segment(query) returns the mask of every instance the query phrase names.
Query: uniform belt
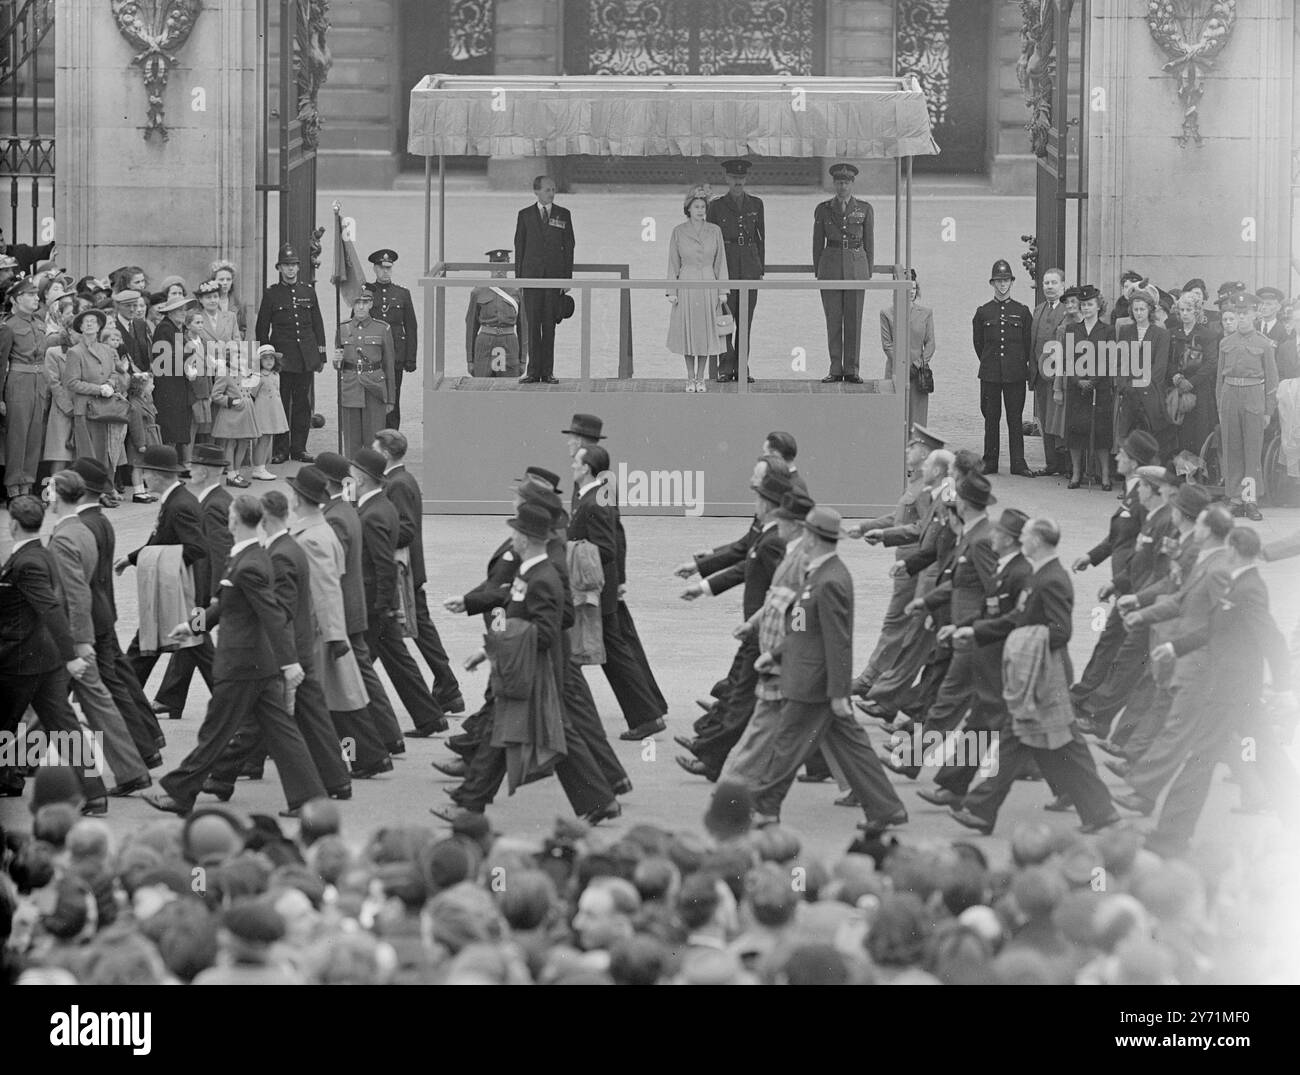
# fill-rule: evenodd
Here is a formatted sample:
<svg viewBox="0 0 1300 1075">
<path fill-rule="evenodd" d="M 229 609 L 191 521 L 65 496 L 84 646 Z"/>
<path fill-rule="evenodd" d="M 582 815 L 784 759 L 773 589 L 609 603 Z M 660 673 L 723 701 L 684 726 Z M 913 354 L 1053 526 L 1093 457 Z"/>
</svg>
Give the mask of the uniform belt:
<svg viewBox="0 0 1300 1075">
<path fill-rule="evenodd" d="M 753 243 L 749 243 L 743 240 L 724 240 L 725 245 L 743 246 L 752 245 L 758 245 Z"/>
<path fill-rule="evenodd" d="M 355 369 L 359 372 L 373 372 L 382 369 L 382 363 L 376 363 L 372 364 L 361 362 L 350 362 L 344 361 L 340 368 L 344 370 L 351 370 Z"/>
<path fill-rule="evenodd" d="M 479 334 L 502 335 L 514 335 L 516 331 L 514 327 L 498 327 L 482 325 L 479 328 Z"/>
<path fill-rule="evenodd" d="M 1265 378 L 1224 377 L 1224 384 L 1237 387 L 1248 387 L 1265 384 Z"/>
<path fill-rule="evenodd" d="M 848 241 L 828 240 L 826 244 L 830 247 L 853 249 L 862 249 L 862 241 Z"/>
</svg>

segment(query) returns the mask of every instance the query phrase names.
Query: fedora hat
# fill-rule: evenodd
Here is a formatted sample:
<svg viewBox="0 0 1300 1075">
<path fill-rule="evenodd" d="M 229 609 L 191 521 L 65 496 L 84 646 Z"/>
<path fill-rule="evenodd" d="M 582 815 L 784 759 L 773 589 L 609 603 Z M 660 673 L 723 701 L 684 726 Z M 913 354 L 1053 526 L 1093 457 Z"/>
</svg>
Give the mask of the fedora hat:
<svg viewBox="0 0 1300 1075">
<path fill-rule="evenodd" d="M 106 467 L 97 460 L 89 457 L 80 457 L 72 462 L 68 468 L 80 476 L 89 492 L 99 495 L 112 492 L 111 477 Z"/>
<path fill-rule="evenodd" d="M 545 541 L 550 535 L 552 512 L 540 503 L 524 503 L 519 508 L 514 518 L 508 520 L 508 526 L 534 540 Z"/>
<path fill-rule="evenodd" d="M 1129 433 L 1120 446 L 1128 456 L 1140 465 L 1144 466 L 1157 462 L 1159 453 L 1159 444 L 1153 436 L 1144 430 L 1136 429 Z"/>
<path fill-rule="evenodd" d="M 225 468 L 228 466 L 228 460 L 224 451 L 215 444 L 207 443 L 201 443 L 194 446 L 191 454 L 190 465 Z"/>
<path fill-rule="evenodd" d="M 287 478 L 287 484 L 302 498 L 318 505 L 328 502 L 331 498 L 325 473 L 318 467 L 313 465 L 307 465 L 300 468 L 296 475 Z"/>
<path fill-rule="evenodd" d="M 1019 540 L 1024 526 L 1028 522 L 1029 516 L 1023 511 L 1016 509 L 1004 509 L 996 525 L 997 528 L 1015 539 Z"/>
<path fill-rule="evenodd" d="M 1196 519 L 1211 503 L 1210 495 L 1200 486 L 1192 484 L 1185 484 L 1180 487 L 1175 495 L 1173 502 L 1174 507 L 1189 519 Z"/>
<path fill-rule="evenodd" d="M 525 504 L 530 504 L 544 507 L 553 518 L 561 514 L 564 510 L 562 501 L 557 493 L 541 485 L 531 482 L 527 482 L 516 487 L 515 492 Z"/>
<path fill-rule="evenodd" d="M 555 493 L 561 492 L 559 475 L 547 469 L 535 466 L 530 466 L 525 469 L 523 477 L 514 479 L 516 484 L 513 488 L 530 484 L 539 484 L 548 488 Z"/>
<path fill-rule="evenodd" d="M 386 459 L 381 453 L 369 448 L 361 448 L 356 451 L 351 461 L 351 466 L 363 472 L 377 481 L 383 481 Z"/>
<path fill-rule="evenodd" d="M 806 530 L 828 541 L 836 542 L 840 539 L 842 520 L 840 513 L 831 508 L 816 506 L 811 508 L 804 519 L 804 525 Z"/>
<path fill-rule="evenodd" d="M 759 496 L 773 504 L 779 506 L 786 495 L 792 491 L 791 482 L 787 476 L 766 472 L 760 482 L 750 486 Z"/>
<path fill-rule="evenodd" d="M 176 449 L 169 445 L 150 445 L 145 448 L 139 465 L 140 469 L 149 470 L 166 473 L 179 474 L 183 472 L 184 468 L 180 466 Z"/>
<path fill-rule="evenodd" d="M 793 489 L 784 496 L 776 513 L 778 518 L 789 520 L 803 521 L 815 505 L 814 501 L 805 493 Z"/>
<path fill-rule="evenodd" d="M 100 328 L 96 331 L 102 331 L 107 322 L 107 316 L 103 310 L 98 308 L 92 307 L 84 310 L 77 314 L 73 319 L 71 324 L 74 331 L 79 332 L 83 332 L 82 325 L 86 319 L 92 317 L 98 320 Z"/>
<path fill-rule="evenodd" d="M 575 414 L 568 429 L 560 431 L 564 434 L 569 434 L 596 440 L 606 439 L 603 433 L 603 422 L 599 417 L 588 414 Z"/>
<path fill-rule="evenodd" d="M 958 497 L 978 507 L 983 508 L 997 502 L 996 498 L 993 494 L 990 482 L 983 474 L 973 473 L 968 475 L 959 482 L 956 491 Z"/>
</svg>

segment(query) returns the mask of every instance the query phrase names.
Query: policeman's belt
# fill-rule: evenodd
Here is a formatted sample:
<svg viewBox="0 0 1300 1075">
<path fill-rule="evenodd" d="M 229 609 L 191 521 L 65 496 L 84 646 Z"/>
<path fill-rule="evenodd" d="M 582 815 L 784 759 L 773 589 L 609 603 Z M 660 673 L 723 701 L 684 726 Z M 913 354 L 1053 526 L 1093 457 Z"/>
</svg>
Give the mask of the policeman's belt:
<svg viewBox="0 0 1300 1075">
<path fill-rule="evenodd" d="M 728 246 L 752 246 L 758 244 L 741 239 L 735 240 L 724 240 L 724 244 Z"/>
<path fill-rule="evenodd" d="M 862 249 L 862 243 L 860 240 L 852 241 L 828 240 L 826 244 L 830 247 L 850 249 Z"/>
<path fill-rule="evenodd" d="M 515 335 L 515 327 L 498 327 L 483 325 L 479 327 L 479 334 L 500 335 Z"/>
<path fill-rule="evenodd" d="M 1251 387 L 1265 384 L 1265 379 L 1261 377 L 1257 378 L 1225 377 L 1223 382 L 1227 385 L 1237 387 Z"/>
</svg>

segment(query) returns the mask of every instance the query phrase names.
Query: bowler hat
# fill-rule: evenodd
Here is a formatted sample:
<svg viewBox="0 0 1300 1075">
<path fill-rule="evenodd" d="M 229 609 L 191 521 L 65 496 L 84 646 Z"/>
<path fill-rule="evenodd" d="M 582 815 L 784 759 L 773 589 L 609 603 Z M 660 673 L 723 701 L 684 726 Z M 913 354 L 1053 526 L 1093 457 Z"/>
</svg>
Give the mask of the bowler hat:
<svg viewBox="0 0 1300 1075">
<path fill-rule="evenodd" d="M 956 493 L 959 498 L 978 507 L 983 508 L 997 502 L 996 498 L 993 494 L 990 482 L 984 475 L 977 473 L 970 473 L 957 484 Z"/>
<path fill-rule="evenodd" d="M 368 260 L 373 264 L 378 265 L 395 263 L 398 259 L 397 253 L 390 249 L 385 248 L 374 251 L 368 256 Z"/>
<path fill-rule="evenodd" d="M 840 538 L 842 518 L 839 512 L 827 507 L 815 506 L 809 510 L 804 519 L 804 525 L 806 530 L 828 541 L 837 542 Z"/>
<path fill-rule="evenodd" d="M 1180 487 L 1175 495 L 1173 502 L 1174 507 L 1189 519 L 1196 519 L 1211 503 L 1210 495 L 1200 486 L 1188 483 Z"/>
<path fill-rule="evenodd" d="M 722 162 L 722 168 L 725 174 L 730 175 L 743 176 L 747 175 L 753 165 L 750 161 L 743 159 L 731 159 Z"/>
<path fill-rule="evenodd" d="M 572 296 L 568 294 L 562 294 L 558 301 L 556 316 L 556 324 L 575 315 L 576 307 L 575 302 Z"/>
<path fill-rule="evenodd" d="M 300 497 L 318 505 L 328 502 L 331 498 L 325 473 L 317 466 L 309 465 L 300 468 L 295 476 L 287 477 L 287 483 Z"/>
<path fill-rule="evenodd" d="M 805 493 L 793 489 L 784 496 L 776 513 L 778 518 L 789 520 L 803 521 L 815 505 L 814 501 Z"/>
<path fill-rule="evenodd" d="M 913 423 L 909 443 L 921 443 L 931 450 L 938 450 L 944 447 L 945 441 L 919 423 Z"/>
<path fill-rule="evenodd" d="M 347 459 L 336 452 L 320 452 L 316 457 L 315 466 L 331 480 L 337 482 L 342 482 L 350 477 L 350 468 Z"/>
<path fill-rule="evenodd" d="M 1004 509 L 996 525 L 997 529 L 1019 540 L 1024 526 L 1030 517 L 1024 512 L 1018 509 Z"/>
<path fill-rule="evenodd" d="M 78 474 L 82 479 L 88 492 L 99 495 L 112 492 L 111 476 L 105 466 L 97 460 L 89 457 L 80 457 L 70 464 L 69 469 Z"/>
<path fill-rule="evenodd" d="M 846 162 L 841 162 L 833 165 L 829 168 L 829 173 L 833 179 L 846 179 L 851 180 L 856 179 L 859 173 L 859 169 L 855 166 Z"/>
<path fill-rule="evenodd" d="M 525 503 L 518 508 L 515 518 L 509 519 L 507 525 L 528 537 L 543 542 L 549 537 L 551 527 L 552 513 L 543 504 Z"/>
<path fill-rule="evenodd" d="M 84 310 L 77 314 L 73 319 L 71 323 L 72 329 L 77 332 L 83 332 L 82 325 L 87 318 L 95 318 L 99 323 L 99 329 L 96 331 L 102 331 L 106 324 L 107 318 L 105 313 L 100 309 L 92 307 Z"/>
<path fill-rule="evenodd" d="M 752 487 L 759 496 L 775 505 L 780 505 L 786 494 L 791 491 L 791 484 L 789 478 L 785 475 L 776 474 L 769 471 L 764 473 L 763 479 Z"/>
<path fill-rule="evenodd" d="M 1000 279 L 1005 279 L 1014 280 L 1015 278 L 1009 262 L 1004 259 L 997 259 L 993 265 L 990 274 L 990 283 Z"/>
<path fill-rule="evenodd" d="M 1130 458 L 1140 465 L 1152 464 L 1158 460 L 1159 450 L 1159 445 L 1156 439 L 1149 433 L 1141 429 L 1134 429 L 1122 442 L 1121 447 Z"/>
<path fill-rule="evenodd" d="M 382 454 L 372 449 L 363 447 L 357 450 L 352 457 L 351 465 L 377 481 L 383 481 L 386 459 Z"/>
<path fill-rule="evenodd" d="M 276 262 L 277 266 L 283 264 L 299 264 L 300 260 L 293 248 L 289 243 L 285 243 L 280 247 Z"/>
<path fill-rule="evenodd" d="M 175 448 L 169 445 L 150 445 L 145 448 L 139 465 L 140 469 L 176 474 L 182 473 L 184 468 L 180 466 L 178 456 Z"/>
<path fill-rule="evenodd" d="M 193 447 L 190 460 L 191 465 L 219 468 L 224 469 L 228 464 L 228 460 L 224 451 L 216 445 L 211 443 L 199 443 Z"/>
<path fill-rule="evenodd" d="M 606 439 L 603 433 L 603 422 L 599 417 L 588 414 L 575 414 L 568 429 L 560 432 L 596 440 Z"/>
</svg>

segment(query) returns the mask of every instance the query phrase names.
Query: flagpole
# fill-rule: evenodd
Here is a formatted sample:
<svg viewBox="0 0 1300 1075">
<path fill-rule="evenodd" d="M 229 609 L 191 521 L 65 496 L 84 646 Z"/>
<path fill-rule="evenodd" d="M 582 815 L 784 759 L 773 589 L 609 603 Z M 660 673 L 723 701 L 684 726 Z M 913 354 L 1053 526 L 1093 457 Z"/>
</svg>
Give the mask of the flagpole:
<svg viewBox="0 0 1300 1075">
<path fill-rule="evenodd" d="M 342 434 L 343 418 L 341 396 L 341 370 L 336 370 L 336 406 L 337 416 L 336 421 L 337 449 L 339 454 L 343 454 L 343 439 Z M 336 342 L 341 328 L 341 296 L 339 267 L 336 263 L 334 267 L 334 276 L 336 327 Z M 336 258 L 342 248 L 341 240 L 342 236 L 341 203 L 336 199 L 332 205 L 335 215 L 335 252 Z M 331 347 L 331 354 L 337 348 Z"/>
</svg>

